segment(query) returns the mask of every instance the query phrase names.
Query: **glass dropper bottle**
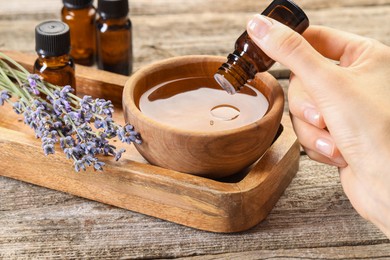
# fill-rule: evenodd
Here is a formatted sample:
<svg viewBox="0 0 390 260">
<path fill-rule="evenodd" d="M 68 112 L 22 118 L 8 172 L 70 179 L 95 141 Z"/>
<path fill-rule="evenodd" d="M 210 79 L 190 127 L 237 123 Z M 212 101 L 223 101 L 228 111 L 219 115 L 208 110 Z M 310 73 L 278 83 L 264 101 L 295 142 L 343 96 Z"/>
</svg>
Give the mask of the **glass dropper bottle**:
<svg viewBox="0 0 390 260">
<path fill-rule="evenodd" d="M 132 40 L 132 23 L 128 16 L 129 12 L 129 5 L 128 0 L 98 0 L 98 11 L 99 17 L 97 20 L 97 62 L 98 68 L 108 71 L 124 75 L 129 75 L 132 73 L 133 59 Z"/>
<path fill-rule="evenodd" d="M 71 47 L 70 54 L 76 63 L 83 65 L 90 66 L 94 64 L 95 60 L 96 38 L 96 31 L 95 27 L 96 19 L 96 10 L 93 5 L 93 0 L 63 0 L 63 7 L 61 11 L 61 19 L 70 27 Z"/>
<path fill-rule="evenodd" d="M 230 94 L 233 94 L 240 90 L 248 81 L 254 78 L 256 73 L 268 70 L 275 62 L 262 51 L 251 39 L 246 30 L 237 40 L 235 44 L 235 51 L 227 56 L 228 60 L 218 70 L 214 76 L 215 80 Z M 301 34 L 306 30 L 309 25 L 309 21 L 306 15 L 301 8 L 296 5 L 292 0 L 274 0 L 261 14 L 274 19 L 288 26 L 297 32 Z"/>
<path fill-rule="evenodd" d="M 76 90 L 75 69 L 74 61 L 69 54 L 70 48 L 70 31 L 68 25 L 60 21 L 51 20 L 49 21 L 45 21 L 36 26 L 35 31 L 36 50 L 38 57 L 34 63 L 33 72 L 43 77 L 44 80 L 55 85 L 62 86 L 69 85 Z"/>
</svg>

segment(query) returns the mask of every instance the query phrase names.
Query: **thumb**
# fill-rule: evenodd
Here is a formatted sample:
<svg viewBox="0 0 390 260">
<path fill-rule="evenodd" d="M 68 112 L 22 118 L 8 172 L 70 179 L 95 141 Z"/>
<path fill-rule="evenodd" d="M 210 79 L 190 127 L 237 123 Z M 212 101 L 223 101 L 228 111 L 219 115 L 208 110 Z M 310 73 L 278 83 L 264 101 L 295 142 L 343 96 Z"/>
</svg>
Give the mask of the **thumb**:
<svg viewBox="0 0 390 260">
<path fill-rule="evenodd" d="M 308 78 L 309 74 L 311 79 L 318 78 L 322 78 L 323 71 L 328 69 L 327 66 L 330 66 L 330 62 L 328 61 L 320 54 L 299 34 L 288 27 L 270 18 L 257 14 L 248 22 L 247 31 L 253 42 L 257 45 L 272 59 L 279 62 L 287 67 L 295 74 L 299 77 Z"/>
</svg>

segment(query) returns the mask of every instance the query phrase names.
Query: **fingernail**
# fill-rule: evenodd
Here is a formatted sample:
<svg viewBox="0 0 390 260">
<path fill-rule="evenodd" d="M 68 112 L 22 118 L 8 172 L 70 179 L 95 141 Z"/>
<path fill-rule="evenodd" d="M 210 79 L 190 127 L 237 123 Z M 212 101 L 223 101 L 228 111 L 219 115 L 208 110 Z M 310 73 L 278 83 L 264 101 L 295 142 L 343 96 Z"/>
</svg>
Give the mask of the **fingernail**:
<svg viewBox="0 0 390 260">
<path fill-rule="evenodd" d="M 306 108 L 304 111 L 304 116 L 307 121 L 313 125 L 319 127 L 320 114 L 316 109 L 310 108 Z"/>
<path fill-rule="evenodd" d="M 342 156 L 340 156 L 338 157 L 334 158 L 331 160 L 337 164 L 337 166 L 342 167 L 346 167 L 348 164 Z"/>
<path fill-rule="evenodd" d="M 317 150 L 324 155 L 328 157 L 330 157 L 333 155 L 334 151 L 334 147 L 333 142 L 330 141 L 330 140 L 322 138 L 318 138 L 320 139 L 317 139 L 315 145 Z"/>
<path fill-rule="evenodd" d="M 251 33 L 251 34 L 260 39 L 261 38 L 263 38 L 268 32 L 271 25 L 272 27 L 272 21 L 268 19 L 264 16 L 259 14 L 256 14 L 248 23 L 247 28 Z"/>
</svg>

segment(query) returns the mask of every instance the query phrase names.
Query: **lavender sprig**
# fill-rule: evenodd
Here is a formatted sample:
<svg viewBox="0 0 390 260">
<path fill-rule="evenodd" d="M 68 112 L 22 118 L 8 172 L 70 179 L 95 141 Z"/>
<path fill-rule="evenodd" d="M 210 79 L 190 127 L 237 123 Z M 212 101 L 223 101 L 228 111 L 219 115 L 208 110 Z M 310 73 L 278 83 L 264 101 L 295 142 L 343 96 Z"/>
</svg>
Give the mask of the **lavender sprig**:
<svg viewBox="0 0 390 260">
<path fill-rule="evenodd" d="M 91 96 L 78 97 L 73 94 L 74 90 L 69 86 L 60 87 L 44 82 L 37 74 L 31 74 L 20 65 L 7 56 L 0 52 L 0 107 L 6 102 L 11 104 L 15 112 L 24 116 L 24 123 L 34 130 L 36 137 L 41 139 L 44 155 L 54 154 L 56 144 L 58 143 L 68 159 L 72 159 L 75 171 L 85 170 L 90 166 L 99 171 L 103 169 L 104 163 L 98 159 L 100 155 L 113 155 L 115 160 L 119 160 L 125 150 L 121 148 L 118 152 L 115 146 L 111 145 L 108 140 L 115 137 L 127 144 L 134 143 L 141 144 L 142 140 L 139 133 L 129 124 L 122 126 L 116 123 L 112 118 L 114 107 L 111 101 L 98 98 L 94 100 Z M 10 67 L 8 63 L 12 64 L 16 68 Z M 42 99 L 43 95 L 47 96 L 46 100 Z"/>
</svg>

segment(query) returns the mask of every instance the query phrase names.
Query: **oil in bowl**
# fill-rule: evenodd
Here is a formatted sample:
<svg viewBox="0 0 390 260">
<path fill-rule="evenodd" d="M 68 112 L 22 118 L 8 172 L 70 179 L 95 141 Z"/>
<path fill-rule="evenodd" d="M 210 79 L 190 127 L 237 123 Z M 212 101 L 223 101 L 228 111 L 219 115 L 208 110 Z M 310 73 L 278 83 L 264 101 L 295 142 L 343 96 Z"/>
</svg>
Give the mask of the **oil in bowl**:
<svg viewBox="0 0 390 260">
<path fill-rule="evenodd" d="M 169 81 L 161 83 L 151 88 L 140 97 L 139 104 L 139 108 L 143 114 L 160 123 L 183 130 L 210 132 L 217 131 L 235 129 L 255 122 L 264 116 L 268 109 L 269 103 L 263 94 L 258 90 L 252 86 L 248 85 L 239 92 L 234 95 L 230 95 L 217 84 L 213 78 L 201 77 L 189 77 Z"/>
</svg>

